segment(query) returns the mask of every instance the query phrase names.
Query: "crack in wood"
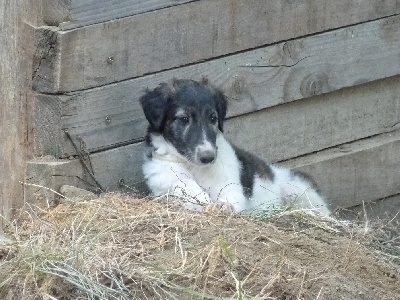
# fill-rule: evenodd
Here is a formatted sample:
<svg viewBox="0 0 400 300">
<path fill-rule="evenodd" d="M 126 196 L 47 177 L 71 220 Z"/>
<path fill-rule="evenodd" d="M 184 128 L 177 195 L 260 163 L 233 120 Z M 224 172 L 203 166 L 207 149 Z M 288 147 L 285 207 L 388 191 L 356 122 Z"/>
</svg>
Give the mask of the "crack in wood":
<svg viewBox="0 0 400 300">
<path fill-rule="evenodd" d="M 35 36 L 36 40 L 36 49 L 33 60 L 33 68 L 32 74 L 33 88 L 37 90 L 45 88 L 47 90 L 51 89 L 51 86 L 55 83 L 54 76 L 57 70 L 56 66 L 56 59 L 58 48 L 57 44 L 58 42 L 58 37 L 57 32 L 54 28 L 46 27 L 40 27 L 36 32 Z"/>
<path fill-rule="evenodd" d="M 237 67 L 250 68 L 278 68 L 283 67 L 288 68 L 293 67 L 300 63 L 302 61 L 308 58 L 310 58 L 310 56 L 307 56 L 302 58 L 296 62 L 292 64 L 287 65 L 287 64 L 269 65 L 241 65 Z"/>
</svg>

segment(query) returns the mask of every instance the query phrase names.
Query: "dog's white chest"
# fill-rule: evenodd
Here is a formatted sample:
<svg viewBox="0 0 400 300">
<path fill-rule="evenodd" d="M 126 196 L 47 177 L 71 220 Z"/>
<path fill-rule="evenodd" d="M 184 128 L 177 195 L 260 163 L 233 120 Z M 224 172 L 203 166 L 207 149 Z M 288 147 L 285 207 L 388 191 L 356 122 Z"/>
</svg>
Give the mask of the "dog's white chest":
<svg viewBox="0 0 400 300">
<path fill-rule="evenodd" d="M 212 200 L 217 201 L 222 201 L 231 203 L 234 207 L 236 211 L 241 211 L 248 208 L 248 199 L 244 196 L 243 187 L 240 179 L 241 165 L 232 147 L 221 134 L 217 137 L 218 155 L 216 161 L 212 164 L 205 166 L 192 166 L 188 168 L 194 179 L 209 195 Z"/>
</svg>

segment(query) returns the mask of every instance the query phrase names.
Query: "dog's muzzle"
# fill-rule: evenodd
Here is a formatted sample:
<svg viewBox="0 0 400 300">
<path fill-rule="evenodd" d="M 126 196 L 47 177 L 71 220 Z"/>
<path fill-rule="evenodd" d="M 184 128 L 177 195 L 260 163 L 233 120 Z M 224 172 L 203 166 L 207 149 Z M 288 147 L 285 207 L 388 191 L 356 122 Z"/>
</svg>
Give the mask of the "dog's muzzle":
<svg viewBox="0 0 400 300">
<path fill-rule="evenodd" d="M 208 164 L 213 163 L 216 157 L 216 151 L 206 150 L 208 151 L 203 151 L 198 154 L 198 160 L 203 164 Z"/>
</svg>

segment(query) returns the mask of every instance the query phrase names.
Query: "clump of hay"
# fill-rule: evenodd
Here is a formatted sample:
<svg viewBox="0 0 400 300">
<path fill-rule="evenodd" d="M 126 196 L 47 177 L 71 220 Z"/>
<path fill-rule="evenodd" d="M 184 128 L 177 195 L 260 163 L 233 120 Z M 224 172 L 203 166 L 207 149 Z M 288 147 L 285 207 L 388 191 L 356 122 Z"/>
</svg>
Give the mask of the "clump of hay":
<svg viewBox="0 0 400 300">
<path fill-rule="evenodd" d="M 372 236 L 359 233 L 360 228 L 329 218 L 322 218 L 309 211 L 279 212 L 273 216 L 260 214 L 255 217 L 229 216 L 212 216 L 184 210 L 176 201 L 167 197 L 157 202 L 121 194 L 110 194 L 94 200 L 79 202 L 65 202 L 53 208 L 24 211 L 8 229 L 15 242 L 0 247 L 0 299 L 338 299 L 338 286 L 349 300 L 360 293 L 367 293 L 372 283 L 382 299 L 389 299 L 400 292 L 396 270 L 381 263 L 367 253 L 374 253 L 364 248 L 366 244 L 376 243 Z M 344 282 L 347 286 L 352 279 L 352 287 L 343 286 Z M 378 276 L 383 276 L 386 281 L 378 280 Z M 396 266 L 395 259 L 390 260 Z"/>
</svg>

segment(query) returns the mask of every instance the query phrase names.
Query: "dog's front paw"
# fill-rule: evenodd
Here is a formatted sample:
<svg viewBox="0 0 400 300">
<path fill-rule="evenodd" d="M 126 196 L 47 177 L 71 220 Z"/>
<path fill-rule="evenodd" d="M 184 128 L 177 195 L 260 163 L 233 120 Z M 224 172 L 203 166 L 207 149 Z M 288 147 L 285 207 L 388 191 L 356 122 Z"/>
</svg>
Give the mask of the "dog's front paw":
<svg viewBox="0 0 400 300">
<path fill-rule="evenodd" d="M 235 214 L 235 210 L 233 206 L 233 205 L 228 202 L 216 201 L 205 206 L 204 210 L 204 213 L 211 215 L 216 215 L 231 216 Z"/>
</svg>

